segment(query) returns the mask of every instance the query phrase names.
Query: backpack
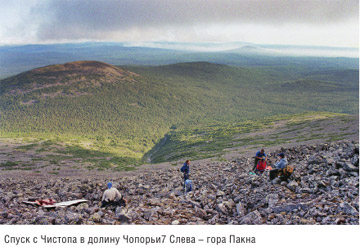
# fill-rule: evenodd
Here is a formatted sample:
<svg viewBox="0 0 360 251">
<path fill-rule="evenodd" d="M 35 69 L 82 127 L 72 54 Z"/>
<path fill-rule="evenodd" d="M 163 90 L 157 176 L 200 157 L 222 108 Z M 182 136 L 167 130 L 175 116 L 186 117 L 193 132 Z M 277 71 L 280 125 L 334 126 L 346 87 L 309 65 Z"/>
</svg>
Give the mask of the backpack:
<svg viewBox="0 0 360 251">
<path fill-rule="evenodd" d="M 272 169 L 270 172 L 270 180 L 274 180 L 273 179 L 279 176 L 282 181 L 286 181 L 291 176 L 295 169 L 295 167 L 288 165 L 284 168 L 279 170 L 280 169 Z"/>
<path fill-rule="evenodd" d="M 185 170 L 185 165 L 183 165 L 180 169 L 181 172 L 183 173 Z"/>
<path fill-rule="evenodd" d="M 282 169 L 280 175 L 282 179 L 287 180 L 293 173 L 295 168 L 289 165 L 286 166 L 286 167 Z"/>
<path fill-rule="evenodd" d="M 266 169 L 267 165 L 266 161 L 264 160 L 259 160 L 257 164 L 256 169 L 260 171 L 264 171 Z"/>
<path fill-rule="evenodd" d="M 294 171 L 294 167 L 293 167 L 289 165 L 287 165 L 284 169 L 284 175 L 289 175 L 290 176 Z"/>
<path fill-rule="evenodd" d="M 187 165 L 185 163 L 180 169 L 181 172 L 184 173 L 186 169 Z"/>
</svg>

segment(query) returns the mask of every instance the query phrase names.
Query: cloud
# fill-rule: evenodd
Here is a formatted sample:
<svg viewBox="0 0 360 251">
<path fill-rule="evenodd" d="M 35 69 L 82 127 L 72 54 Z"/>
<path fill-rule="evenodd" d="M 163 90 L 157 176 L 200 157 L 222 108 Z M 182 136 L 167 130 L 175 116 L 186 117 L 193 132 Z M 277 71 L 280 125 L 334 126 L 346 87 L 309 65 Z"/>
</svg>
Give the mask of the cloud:
<svg viewBox="0 0 360 251">
<path fill-rule="evenodd" d="M 153 32 L 157 35 L 168 32 L 173 36 L 177 29 L 183 30 L 215 25 L 254 24 L 274 27 L 293 24 L 326 26 L 351 20 L 358 23 L 359 4 L 357 0 L 346 0 L 342 1 L 330 0 L 292 0 L 288 1 L 280 0 L 270 0 L 266 1 L 254 0 L 152 0 L 79 0 L 75 1 L 57 0 L 52 0 L 33 8 L 33 15 L 40 15 L 44 17 L 37 30 L 37 37 L 41 40 L 82 39 L 105 39 L 109 38 L 132 39 L 139 38 L 142 33 L 147 34 Z"/>
<path fill-rule="evenodd" d="M 15 0 L 9 1 L 1 0 L 0 27 L 0 44 L 25 43 L 48 43 L 94 41 L 127 41 L 138 42 L 145 41 L 218 42 L 241 41 L 256 43 L 278 43 L 358 47 L 359 39 L 359 2 L 355 0 L 215 0 L 41 0 Z"/>
<path fill-rule="evenodd" d="M 10 42 L 16 40 L 20 40 L 25 41 L 28 39 L 33 39 L 36 35 L 38 28 L 38 24 L 43 20 L 38 13 L 33 16 L 31 10 L 34 5 L 34 1 L 30 0 L 26 2 L 26 6 L 24 6 L 24 1 L 19 0 L 5 1 L 0 1 L 0 7 L 1 5 L 0 14 L 0 43 L 5 43 Z"/>
</svg>

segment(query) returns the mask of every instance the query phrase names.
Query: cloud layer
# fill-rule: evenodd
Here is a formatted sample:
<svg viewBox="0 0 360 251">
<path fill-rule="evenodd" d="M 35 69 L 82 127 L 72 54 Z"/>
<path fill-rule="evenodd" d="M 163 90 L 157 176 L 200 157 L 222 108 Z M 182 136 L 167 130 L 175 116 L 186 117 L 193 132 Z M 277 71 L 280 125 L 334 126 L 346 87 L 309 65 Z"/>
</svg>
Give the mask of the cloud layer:
<svg viewBox="0 0 360 251">
<path fill-rule="evenodd" d="M 237 40 L 247 36 L 249 32 L 257 33 L 267 30 L 277 30 L 281 33 L 281 28 L 285 27 L 284 31 L 301 26 L 305 31 L 307 26 L 312 29 L 316 28 L 320 30 L 333 25 L 336 29 L 342 25 L 349 26 L 352 30 L 358 26 L 358 18 L 359 4 L 357 0 L 345 0 L 341 1 L 331 0 L 260 0 L 139 0 L 49 0 L 47 1 L 29 1 L 30 14 L 18 20 L 18 30 L 24 30 L 32 23 L 30 36 L 39 41 L 84 40 L 111 40 L 134 41 L 149 40 L 188 41 L 192 39 L 197 41 L 204 40 Z M 14 36 L 13 26 L 6 33 Z M 227 33 L 221 31 L 225 30 L 231 30 Z M 22 2 L 18 0 L 14 2 Z"/>
<path fill-rule="evenodd" d="M 266 1 L 247 0 L 237 1 L 215 0 L 154 0 L 150 1 L 136 0 L 107 0 L 97 1 L 80 0 L 74 1 L 52 0 L 46 5 L 41 6 L 40 10 L 34 9 L 34 12 L 39 11 L 49 13 L 48 17 L 39 28 L 38 34 L 41 39 L 74 38 L 80 38 L 86 35 L 95 37 L 99 36 L 98 32 L 106 33 L 127 31 L 133 29 L 143 29 L 179 26 L 197 26 L 207 24 L 248 23 L 270 25 L 280 25 L 293 23 L 326 25 L 358 17 L 358 1 L 336 1 L 332 0 L 310 1 L 297 0 L 291 1 L 276 0 Z"/>
</svg>

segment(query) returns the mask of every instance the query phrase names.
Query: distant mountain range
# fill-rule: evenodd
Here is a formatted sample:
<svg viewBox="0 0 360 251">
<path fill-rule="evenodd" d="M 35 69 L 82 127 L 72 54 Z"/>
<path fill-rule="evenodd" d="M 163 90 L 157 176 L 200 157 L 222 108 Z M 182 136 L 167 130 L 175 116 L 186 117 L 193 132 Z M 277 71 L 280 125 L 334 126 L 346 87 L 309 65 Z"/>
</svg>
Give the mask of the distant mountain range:
<svg viewBox="0 0 360 251">
<path fill-rule="evenodd" d="M 161 65 L 185 62 L 194 62 L 201 61 L 247 67 L 260 66 L 293 65 L 304 65 L 315 64 L 321 61 L 324 67 L 349 68 L 358 69 L 358 49 L 354 48 L 342 48 L 307 46 L 262 45 L 238 42 L 226 43 L 195 43 L 161 42 L 133 43 L 92 42 L 90 43 L 64 44 L 42 44 L 26 45 L 0 46 L 0 79 L 28 70 L 38 67 L 49 65 L 81 60 L 95 60 L 117 65 Z"/>
</svg>

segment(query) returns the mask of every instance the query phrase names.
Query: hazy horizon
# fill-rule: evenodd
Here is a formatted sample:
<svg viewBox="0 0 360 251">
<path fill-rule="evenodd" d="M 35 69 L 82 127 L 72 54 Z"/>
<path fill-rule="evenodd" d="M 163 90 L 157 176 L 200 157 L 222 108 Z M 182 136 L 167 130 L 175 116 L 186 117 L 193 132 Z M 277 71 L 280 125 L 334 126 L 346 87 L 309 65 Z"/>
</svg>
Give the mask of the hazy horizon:
<svg viewBox="0 0 360 251">
<path fill-rule="evenodd" d="M 84 41 L 82 42 L 56 43 L 36 43 L 22 44 L 0 45 L 3 48 L 7 48 L 29 46 L 54 46 L 58 45 L 91 46 L 105 46 L 110 45 L 128 47 L 128 48 L 135 47 L 149 48 L 171 50 L 186 52 L 201 53 L 221 52 L 226 53 L 226 52 L 233 53 L 247 53 L 274 56 L 301 56 L 324 57 L 338 57 L 359 58 L 359 48 L 323 46 L 299 45 L 266 44 L 243 42 L 245 41 L 219 42 L 182 42 L 174 41 L 170 42 L 164 41 L 144 41 L 140 42 L 116 41 Z"/>
</svg>

